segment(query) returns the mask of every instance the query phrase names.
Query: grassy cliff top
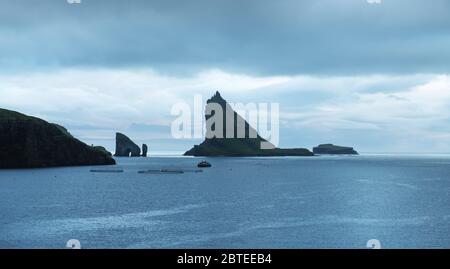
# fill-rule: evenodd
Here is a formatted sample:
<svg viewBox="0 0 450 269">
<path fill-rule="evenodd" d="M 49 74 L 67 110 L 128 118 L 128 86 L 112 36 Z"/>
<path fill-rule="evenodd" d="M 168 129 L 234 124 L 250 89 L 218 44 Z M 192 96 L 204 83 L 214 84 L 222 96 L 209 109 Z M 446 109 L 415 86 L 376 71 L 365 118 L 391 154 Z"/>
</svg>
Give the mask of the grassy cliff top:
<svg viewBox="0 0 450 269">
<path fill-rule="evenodd" d="M 44 122 L 44 121 L 38 118 L 33 117 L 17 112 L 5 109 L 1 109 L 0 107 L 0 120 L 26 120 L 39 121 Z"/>
<path fill-rule="evenodd" d="M 0 108 L 0 121 L 27 121 L 35 123 L 33 124 L 50 125 L 55 127 L 63 134 L 72 137 L 72 136 L 68 131 L 67 129 L 60 125 L 56 124 L 49 123 L 39 118 L 26 115 L 18 112 Z"/>
</svg>

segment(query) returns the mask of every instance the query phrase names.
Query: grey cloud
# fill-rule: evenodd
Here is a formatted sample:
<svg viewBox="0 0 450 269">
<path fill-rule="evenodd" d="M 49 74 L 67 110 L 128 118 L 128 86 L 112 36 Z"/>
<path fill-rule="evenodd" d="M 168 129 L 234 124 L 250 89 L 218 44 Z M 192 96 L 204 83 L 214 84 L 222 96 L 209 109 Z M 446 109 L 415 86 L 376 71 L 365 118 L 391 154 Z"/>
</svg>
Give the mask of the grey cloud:
<svg viewBox="0 0 450 269">
<path fill-rule="evenodd" d="M 0 68 L 7 70 L 39 69 L 65 67 L 149 67 L 168 72 L 187 72 L 213 68 L 257 74 L 329 74 L 390 73 L 447 73 L 450 66 L 450 3 L 445 0 L 426 1 L 416 0 L 383 1 L 382 5 L 370 5 L 364 0 L 341 1 L 337 0 L 282 0 L 278 1 L 260 0 L 235 1 L 223 0 L 198 0 L 186 1 L 164 0 L 159 1 L 139 0 L 84 0 L 78 5 L 69 5 L 65 0 L 15 1 L 0 0 Z"/>
</svg>

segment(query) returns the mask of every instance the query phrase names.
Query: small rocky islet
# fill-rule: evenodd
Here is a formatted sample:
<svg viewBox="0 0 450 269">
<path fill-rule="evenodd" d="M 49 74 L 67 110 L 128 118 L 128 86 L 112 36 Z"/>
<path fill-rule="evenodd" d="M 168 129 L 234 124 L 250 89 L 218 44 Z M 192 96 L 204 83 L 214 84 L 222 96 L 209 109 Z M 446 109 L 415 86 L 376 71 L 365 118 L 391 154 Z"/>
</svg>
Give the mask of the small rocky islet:
<svg viewBox="0 0 450 269">
<path fill-rule="evenodd" d="M 116 135 L 116 148 L 114 156 L 117 157 L 147 157 L 148 151 L 148 146 L 145 144 L 142 145 L 142 153 L 141 155 L 141 150 L 137 144 L 132 141 L 129 137 L 122 133 L 117 132 Z"/>
<path fill-rule="evenodd" d="M 339 146 L 331 144 L 322 144 L 318 146 L 313 148 L 313 153 L 316 155 L 358 155 L 358 153 L 354 148 L 350 147 Z"/>
</svg>

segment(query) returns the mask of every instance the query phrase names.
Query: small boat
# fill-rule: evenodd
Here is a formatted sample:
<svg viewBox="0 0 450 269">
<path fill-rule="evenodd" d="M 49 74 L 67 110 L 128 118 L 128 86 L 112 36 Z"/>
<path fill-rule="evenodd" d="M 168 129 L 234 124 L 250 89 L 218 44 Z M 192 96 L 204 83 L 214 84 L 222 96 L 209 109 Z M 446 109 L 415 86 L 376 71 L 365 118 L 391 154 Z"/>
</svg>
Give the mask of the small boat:
<svg viewBox="0 0 450 269">
<path fill-rule="evenodd" d="M 200 168 L 208 168 L 213 166 L 208 162 L 206 161 L 201 161 L 197 166 Z"/>
<path fill-rule="evenodd" d="M 90 170 L 90 172 L 95 173 L 122 173 L 125 171 L 122 169 L 117 169 L 113 170 L 107 169 L 94 169 Z"/>
</svg>

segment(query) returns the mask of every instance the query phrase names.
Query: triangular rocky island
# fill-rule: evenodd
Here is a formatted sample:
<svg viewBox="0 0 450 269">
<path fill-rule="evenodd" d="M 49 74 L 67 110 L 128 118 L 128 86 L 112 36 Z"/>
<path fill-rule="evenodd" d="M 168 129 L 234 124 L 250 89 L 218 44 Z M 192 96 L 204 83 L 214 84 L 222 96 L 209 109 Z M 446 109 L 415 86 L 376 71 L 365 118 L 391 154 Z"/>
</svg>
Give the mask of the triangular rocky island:
<svg viewBox="0 0 450 269">
<path fill-rule="evenodd" d="M 258 156 L 264 157 L 275 156 L 312 156 L 314 155 L 310 150 L 303 148 L 283 149 L 272 146 L 261 148 L 262 143 L 269 145 L 271 144 L 259 135 L 254 128 L 237 113 L 232 109 L 225 99 L 223 99 L 219 92 L 216 92 L 214 96 L 207 101 L 207 105 L 214 103 L 219 105 L 223 111 L 231 111 L 234 118 L 234 138 L 227 138 L 226 124 L 223 128 L 223 136 L 219 138 L 215 136 L 211 138 L 206 138 L 200 145 L 196 145 L 184 154 L 186 156 L 222 156 L 235 157 Z M 245 121 L 245 138 L 237 138 L 237 129 L 238 121 Z M 223 123 L 227 123 L 227 113 L 223 113 Z M 210 115 L 205 115 L 206 120 L 215 115 L 213 113 Z M 251 133 L 256 133 L 256 137 L 248 135 Z M 211 130 L 207 130 L 209 133 Z"/>
</svg>

